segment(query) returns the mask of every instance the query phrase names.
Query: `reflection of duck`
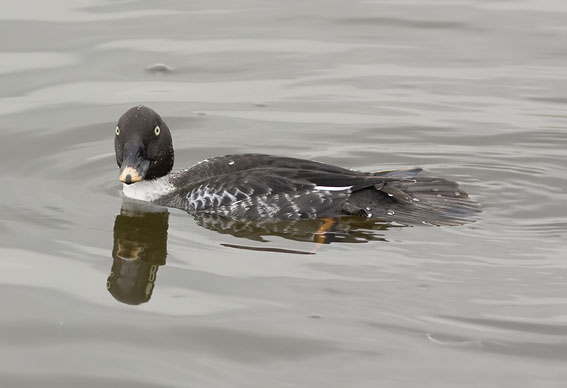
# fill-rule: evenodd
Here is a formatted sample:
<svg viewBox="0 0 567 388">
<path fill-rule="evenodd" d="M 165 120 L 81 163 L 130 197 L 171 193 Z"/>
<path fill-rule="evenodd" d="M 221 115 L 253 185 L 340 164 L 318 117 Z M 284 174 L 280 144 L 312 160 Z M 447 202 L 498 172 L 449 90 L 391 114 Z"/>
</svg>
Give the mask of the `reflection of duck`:
<svg viewBox="0 0 567 388">
<path fill-rule="evenodd" d="M 308 160 L 257 154 L 228 155 L 205 160 L 186 170 L 172 172 L 174 153 L 170 131 L 159 115 L 150 108 L 139 106 L 129 109 L 119 120 L 116 128 L 115 145 L 116 159 L 120 169 L 120 181 L 124 182 L 123 191 L 126 196 L 188 211 L 229 217 L 237 219 L 312 219 L 351 215 L 410 224 L 456 225 L 465 223 L 479 208 L 455 182 L 443 179 L 418 176 L 421 169 L 369 173 L 354 171 Z"/>
<path fill-rule="evenodd" d="M 133 201 L 124 200 L 120 213 L 116 217 L 114 227 L 114 241 L 112 253 L 113 261 L 111 272 L 107 279 L 107 288 L 117 301 L 128 304 L 136 305 L 150 301 L 154 287 L 158 268 L 166 263 L 169 212 L 164 208 Z M 327 233 L 319 233 L 324 220 L 236 220 L 221 216 L 205 214 L 196 214 L 195 219 L 200 226 L 220 233 L 258 241 L 265 241 L 264 236 L 276 236 L 298 241 L 324 243 L 355 243 L 373 241 L 384 241 L 384 237 L 374 232 L 377 230 L 384 230 L 392 226 L 356 217 L 343 217 Z M 234 248 L 296 254 L 313 254 L 313 252 L 269 247 L 254 247 L 230 244 L 220 244 L 229 247 Z"/>
<path fill-rule="evenodd" d="M 329 229 L 322 228 L 326 221 L 322 219 L 308 220 L 285 220 L 275 219 L 253 220 L 237 220 L 227 217 L 201 213 L 194 216 L 196 221 L 201 226 L 222 234 L 229 234 L 236 237 L 265 242 L 264 236 L 276 236 L 297 241 L 321 243 L 358 243 L 372 241 L 385 241 L 384 237 L 376 232 L 390 228 L 391 224 L 378 223 L 373 220 L 362 219 L 358 217 L 344 217 L 339 220 Z"/>
<path fill-rule="evenodd" d="M 120 302 L 136 305 L 147 302 L 151 296 L 156 278 L 158 268 L 166 262 L 167 249 L 168 211 L 163 208 L 153 209 L 148 212 L 148 207 L 133 203 L 125 202 L 119 215 L 116 216 L 114 228 L 114 243 L 112 252 L 113 262 L 111 272 L 107 280 L 107 289 Z"/>
</svg>

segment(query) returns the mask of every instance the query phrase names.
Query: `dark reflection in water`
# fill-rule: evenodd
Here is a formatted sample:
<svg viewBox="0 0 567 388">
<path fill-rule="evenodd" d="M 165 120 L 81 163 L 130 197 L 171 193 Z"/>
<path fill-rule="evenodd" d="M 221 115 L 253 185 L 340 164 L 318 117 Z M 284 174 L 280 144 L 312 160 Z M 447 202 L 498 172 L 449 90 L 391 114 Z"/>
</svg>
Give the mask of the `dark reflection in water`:
<svg viewBox="0 0 567 388">
<path fill-rule="evenodd" d="M 107 288 L 116 300 L 127 304 L 136 305 L 149 301 L 153 290 L 158 268 L 166 263 L 167 249 L 167 236 L 169 212 L 164 208 L 151 208 L 147 206 L 125 202 L 121 209 L 120 214 L 116 216 L 114 228 L 114 241 L 112 253 L 113 261 L 111 272 L 107 280 Z"/>
<path fill-rule="evenodd" d="M 166 264 L 169 213 L 166 208 L 125 200 L 120 211 L 115 220 L 114 231 L 114 240 L 112 252 L 113 264 L 107 280 L 107 288 L 116 300 L 131 305 L 138 305 L 149 301 L 153 291 L 159 267 Z M 240 238 L 263 242 L 267 242 L 265 236 L 276 236 L 297 241 L 321 244 L 340 243 L 360 243 L 372 241 L 386 241 L 383 235 L 376 232 L 392 228 L 391 224 L 355 217 L 344 217 L 335 219 L 301 220 L 269 220 L 253 221 L 237 220 L 213 215 L 201 214 L 194 216 L 194 220 L 201 226 L 210 230 Z M 224 244 L 220 244 L 229 248 L 292 254 L 315 255 L 316 249 L 304 251 L 270 247 L 249 246 L 240 244 Z"/>
<path fill-rule="evenodd" d="M 359 217 L 342 217 L 333 219 L 330 223 L 327 219 L 303 220 L 279 220 L 275 219 L 259 220 L 236 220 L 215 215 L 202 214 L 194 217 L 198 225 L 222 234 L 227 234 L 256 241 L 266 242 L 264 236 L 276 236 L 297 241 L 327 244 L 334 243 L 361 243 L 371 241 L 385 241 L 384 235 L 377 234 L 376 230 L 385 230 L 391 228 L 392 224 L 385 223 L 374 220 L 370 220 Z"/>
</svg>

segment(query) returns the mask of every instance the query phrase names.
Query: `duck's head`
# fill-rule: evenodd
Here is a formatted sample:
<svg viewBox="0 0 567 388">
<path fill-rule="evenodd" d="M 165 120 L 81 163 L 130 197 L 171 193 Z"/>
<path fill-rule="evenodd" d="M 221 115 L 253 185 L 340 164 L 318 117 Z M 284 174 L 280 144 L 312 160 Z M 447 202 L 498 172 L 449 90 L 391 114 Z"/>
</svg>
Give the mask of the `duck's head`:
<svg viewBox="0 0 567 388">
<path fill-rule="evenodd" d="M 166 175 L 172 170 L 174 161 L 174 154 L 170 130 L 156 111 L 144 106 L 138 106 L 129 109 L 120 118 L 115 129 L 115 148 L 116 160 L 120 170 L 119 180 L 124 183 L 129 184 L 145 180 L 152 180 Z"/>
</svg>

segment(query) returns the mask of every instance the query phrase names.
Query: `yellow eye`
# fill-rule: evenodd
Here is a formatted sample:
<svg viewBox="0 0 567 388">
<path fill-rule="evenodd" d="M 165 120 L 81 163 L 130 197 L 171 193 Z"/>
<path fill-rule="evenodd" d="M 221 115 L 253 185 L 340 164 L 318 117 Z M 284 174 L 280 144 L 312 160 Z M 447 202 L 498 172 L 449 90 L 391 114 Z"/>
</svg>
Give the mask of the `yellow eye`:
<svg viewBox="0 0 567 388">
<path fill-rule="evenodd" d="M 154 130 L 155 135 L 158 136 L 159 136 L 160 132 L 161 131 L 159 126 L 156 126 Z"/>
<path fill-rule="evenodd" d="M 117 136 L 120 134 L 120 130 L 118 126 L 117 126 L 115 131 Z"/>
</svg>

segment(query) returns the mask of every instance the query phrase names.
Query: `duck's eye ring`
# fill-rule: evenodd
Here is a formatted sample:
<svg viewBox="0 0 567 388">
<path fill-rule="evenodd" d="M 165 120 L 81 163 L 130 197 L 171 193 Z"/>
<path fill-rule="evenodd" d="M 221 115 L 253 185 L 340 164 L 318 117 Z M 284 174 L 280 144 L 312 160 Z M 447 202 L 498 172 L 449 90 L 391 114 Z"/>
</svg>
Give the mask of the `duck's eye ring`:
<svg viewBox="0 0 567 388">
<path fill-rule="evenodd" d="M 154 128 L 154 132 L 156 136 L 160 136 L 159 135 L 161 131 L 159 126 L 157 126 Z"/>
<path fill-rule="evenodd" d="M 117 136 L 120 134 L 120 128 L 117 126 L 115 131 Z"/>
</svg>

